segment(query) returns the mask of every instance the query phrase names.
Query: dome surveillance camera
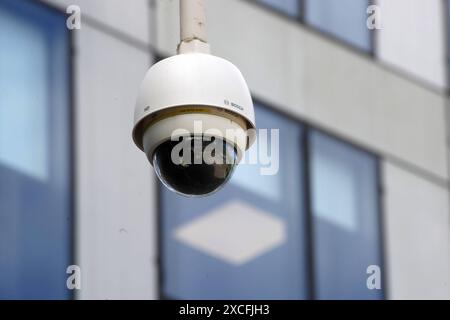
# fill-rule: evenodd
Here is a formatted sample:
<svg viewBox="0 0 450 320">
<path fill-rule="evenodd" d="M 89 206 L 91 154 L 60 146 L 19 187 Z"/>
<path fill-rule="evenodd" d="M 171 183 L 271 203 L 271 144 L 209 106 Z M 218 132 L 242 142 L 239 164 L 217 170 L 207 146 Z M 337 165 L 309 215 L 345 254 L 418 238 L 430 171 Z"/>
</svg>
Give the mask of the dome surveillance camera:
<svg viewBox="0 0 450 320">
<path fill-rule="evenodd" d="M 203 196 L 215 192 L 227 182 L 247 149 L 251 146 L 255 139 L 255 119 L 252 100 L 248 87 L 240 71 L 231 63 L 221 58 L 209 54 L 209 45 L 196 35 L 202 35 L 201 30 L 192 30 L 193 37 L 183 36 L 178 49 L 179 54 L 158 62 L 149 69 L 140 88 L 135 111 L 135 125 L 133 131 L 133 139 L 137 146 L 144 151 L 162 183 L 171 190 L 186 196 Z M 192 14 L 199 12 L 197 7 L 202 1 L 182 0 L 182 27 L 183 25 L 183 12 Z M 183 26 L 191 26 L 186 21 Z"/>
</svg>

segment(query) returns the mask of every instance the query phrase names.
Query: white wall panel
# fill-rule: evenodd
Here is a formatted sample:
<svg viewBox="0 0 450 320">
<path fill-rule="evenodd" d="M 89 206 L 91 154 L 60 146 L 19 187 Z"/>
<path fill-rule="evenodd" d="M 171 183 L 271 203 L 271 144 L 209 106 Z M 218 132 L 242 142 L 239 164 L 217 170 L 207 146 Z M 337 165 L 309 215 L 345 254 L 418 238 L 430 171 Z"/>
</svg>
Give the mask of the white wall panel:
<svg viewBox="0 0 450 320">
<path fill-rule="evenodd" d="M 76 62 L 77 90 L 76 94 L 77 152 L 77 259 L 82 271 L 82 289 L 78 298 L 87 299 L 140 299 L 155 298 L 155 237 L 154 220 L 156 212 L 156 204 L 153 172 L 143 153 L 136 148 L 131 139 L 134 107 L 138 87 L 151 61 L 149 55 L 101 33 L 85 25 L 78 34 L 76 44 L 77 53 Z"/>
<path fill-rule="evenodd" d="M 142 42 L 149 43 L 151 39 L 151 32 L 150 9 L 149 0 L 41 0 L 65 10 L 70 5 L 77 5 L 81 8 L 82 29 L 85 25 L 84 17 L 95 20 Z"/>
<path fill-rule="evenodd" d="M 209 38 L 212 46 L 212 52 L 229 59 L 239 67 L 248 81 L 250 88 L 254 94 L 292 114 L 300 116 L 381 153 L 401 159 L 442 178 L 447 178 L 447 167 L 445 117 L 445 97 L 382 67 L 370 59 L 307 30 L 297 23 L 284 19 L 246 1 L 232 0 L 226 1 L 208 0 L 207 6 Z M 158 46 L 162 52 L 174 53 L 178 40 L 178 6 L 176 1 L 158 1 L 157 15 L 158 27 Z"/>
<path fill-rule="evenodd" d="M 384 163 L 385 196 L 385 228 L 389 289 L 390 299 L 450 299 L 450 261 L 449 206 L 447 190 L 436 186 L 418 178 L 388 163 Z"/>
<path fill-rule="evenodd" d="M 446 72 L 447 68 L 446 57 L 446 36 L 444 0 L 377 0 L 381 9 L 382 29 L 376 33 L 377 37 L 377 49 L 376 54 L 379 59 L 386 63 L 401 69 L 438 87 L 443 88 L 446 84 Z"/>
</svg>

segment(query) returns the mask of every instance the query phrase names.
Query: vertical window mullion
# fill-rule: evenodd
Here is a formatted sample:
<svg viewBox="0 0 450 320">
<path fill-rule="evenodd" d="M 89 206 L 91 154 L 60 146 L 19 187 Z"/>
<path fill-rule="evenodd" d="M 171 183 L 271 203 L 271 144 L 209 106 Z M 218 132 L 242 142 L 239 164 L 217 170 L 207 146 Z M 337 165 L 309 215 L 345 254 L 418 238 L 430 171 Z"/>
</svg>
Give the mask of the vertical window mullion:
<svg viewBox="0 0 450 320">
<path fill-rule="evenodd" d="M 304 197 L 305 205 L 305 226 L 306 242 L 308 273 L 308 287 L 309 299 L 314 300 L 316 299 L 315 276 L 314 242 L 314 228 L 313 223 L 312 200 L 311 175 L 311 167 L 310 163 L 311 159 L 310 154 L 310 127 L 306 124 L 302 141 L 303 158 L 304 162 L 303 175 L 303 181 L 305 193 Z"/>
</svg>

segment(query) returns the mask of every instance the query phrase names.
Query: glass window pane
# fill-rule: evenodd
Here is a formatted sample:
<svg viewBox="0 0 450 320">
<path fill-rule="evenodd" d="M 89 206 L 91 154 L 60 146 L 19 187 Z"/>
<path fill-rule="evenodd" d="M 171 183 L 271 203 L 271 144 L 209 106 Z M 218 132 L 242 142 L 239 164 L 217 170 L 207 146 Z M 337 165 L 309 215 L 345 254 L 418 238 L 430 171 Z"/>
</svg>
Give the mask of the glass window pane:
<svg viewBox="0 0 450 320">
<path fill-rule="evenodd" d="M 281 175 L 276 174 L 280 167 L 279 158 L 270 155 L 279 154 L 280 150 L 276 148 L 272 142 L 280 140 L 279 133 L 273 132 L 269 129 L 260 129 L 257 142 L 247 151 L 242 162 L 237 168 L 230 182 L 256 194 L 256 195 L 269 198 L 274 201 L 282 201 L 283 180 Z M 259 165 L 254 164 L 258 161 Z"/>
<path fill-rule="evenodd" d="M 299 4 L 300 0 L 256 0 L 273 8 L 291 16 L 299 16 L 300 12 L 300 6 Z"/>
<path fill-rule="evenodd" d="M 368 0 L 308 0 L 305 5 L 305 22 L 310 25 L 322 31 L 326 32 L 359 48 L 367 51 L 371 51 L 371 40 L 370 31 L 367 27 L 366 23 L 368 16 L 367 14 Z"/>
<path fill-rule="evenodd" d="M 384 296 L 382 290 L 368 290 L 366 282 L 369 276 L 366 272 L 368 266 L 375 265 L 381 267 L 379 225 L 377 162 L 376 158 L 368 154 L 320 133 L 313 131 L 311 135 L 311 183 L 312 193 L 314 260 L 316 283 L 316 294 L 319 299 L 380 299 Z"/>
<path fill-rule="evenodd" d="M 279 162 L 277 173 L 276 164 L 251 165 L 249 160 L 239 166 L 232 179 L 224 188 L 214 195 L 198 199 L 183 198 L 162 187 L 162 254 L 163 282 L 162 289 L 165 296 L 170 298 L 185 299 L 300 299 L 308 298 L 307 271 L 304 224 L 302 165 L 303 161 L 301 149 L 302 130 L 298 124 L 261 107 L 256 107 L 258 128 L 280 129 Z M 260 134 L 257 150 L 267 154 L 266 149 L 259 146 L 264 139 Z M 260 175 L 261 166 L 276 175 Z M 275 154 L 276 146 L 269 142 L 269 151 Z M 271 196 L 270 188 L 274 189 Z"/>
<path fill-rule="evenodd" d="M 71 297 L 66 286 L 66 270 L 71 258 L 71 209 L 70 170 L 69 73 L 68 31 L 65 25 L 65 17 L 47 9 L 41 5 L 27 1 L 1 0 L 0 5 L 0 277 L 0 299 L 62 299 Z"/>
<path fill-rule="evenodd" d="M 0 50 L 0 69 L 3 76 L 0 77 L 0 87 L 2 91 L 0 98 L 0 161 L 5 165 L 42 179 L 46 179 L 47 171 L 46 165 L 47 161 L 46 116 L 48 112 L 48 103 L 47 99 L 48 83 L 46 79 L 46 71 L 49 66 L 46 57 L 48 55 L 45 34 L 31 24 L 24 23 L 15 16 L 3 10 L 0 14 L 0 38 L 2 42 L 2 47 L 8 46 L 8 50 Z M 34 139 L 34 144 L 29 143 L 30 136 Z M 29 58 L 31 52 L 33 52 L 34 59 Z M 31 95 L 30 88 L 33 90 Z"/>
</svg>

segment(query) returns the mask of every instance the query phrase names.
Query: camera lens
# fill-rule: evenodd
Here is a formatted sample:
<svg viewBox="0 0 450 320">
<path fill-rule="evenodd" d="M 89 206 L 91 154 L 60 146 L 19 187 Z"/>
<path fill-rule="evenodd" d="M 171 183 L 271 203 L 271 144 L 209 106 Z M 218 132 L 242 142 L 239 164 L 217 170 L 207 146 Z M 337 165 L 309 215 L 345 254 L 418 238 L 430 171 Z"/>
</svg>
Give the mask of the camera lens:
<svg viewBox="0 0 450 320">
<path fill-rule="evenodd" d="M 235 147 L 224 140 L 212 137 L 190 136 L 186 136 L 177 141 L 167 140 L 157 147 L 153 155 L 153 165 L 158 176 L 162 183 L 170 189 L 182 195 L 192 197 L 208 195 L 220 189 L 231 177 L 237 162 L 237 155 Z"/>
</svg>

